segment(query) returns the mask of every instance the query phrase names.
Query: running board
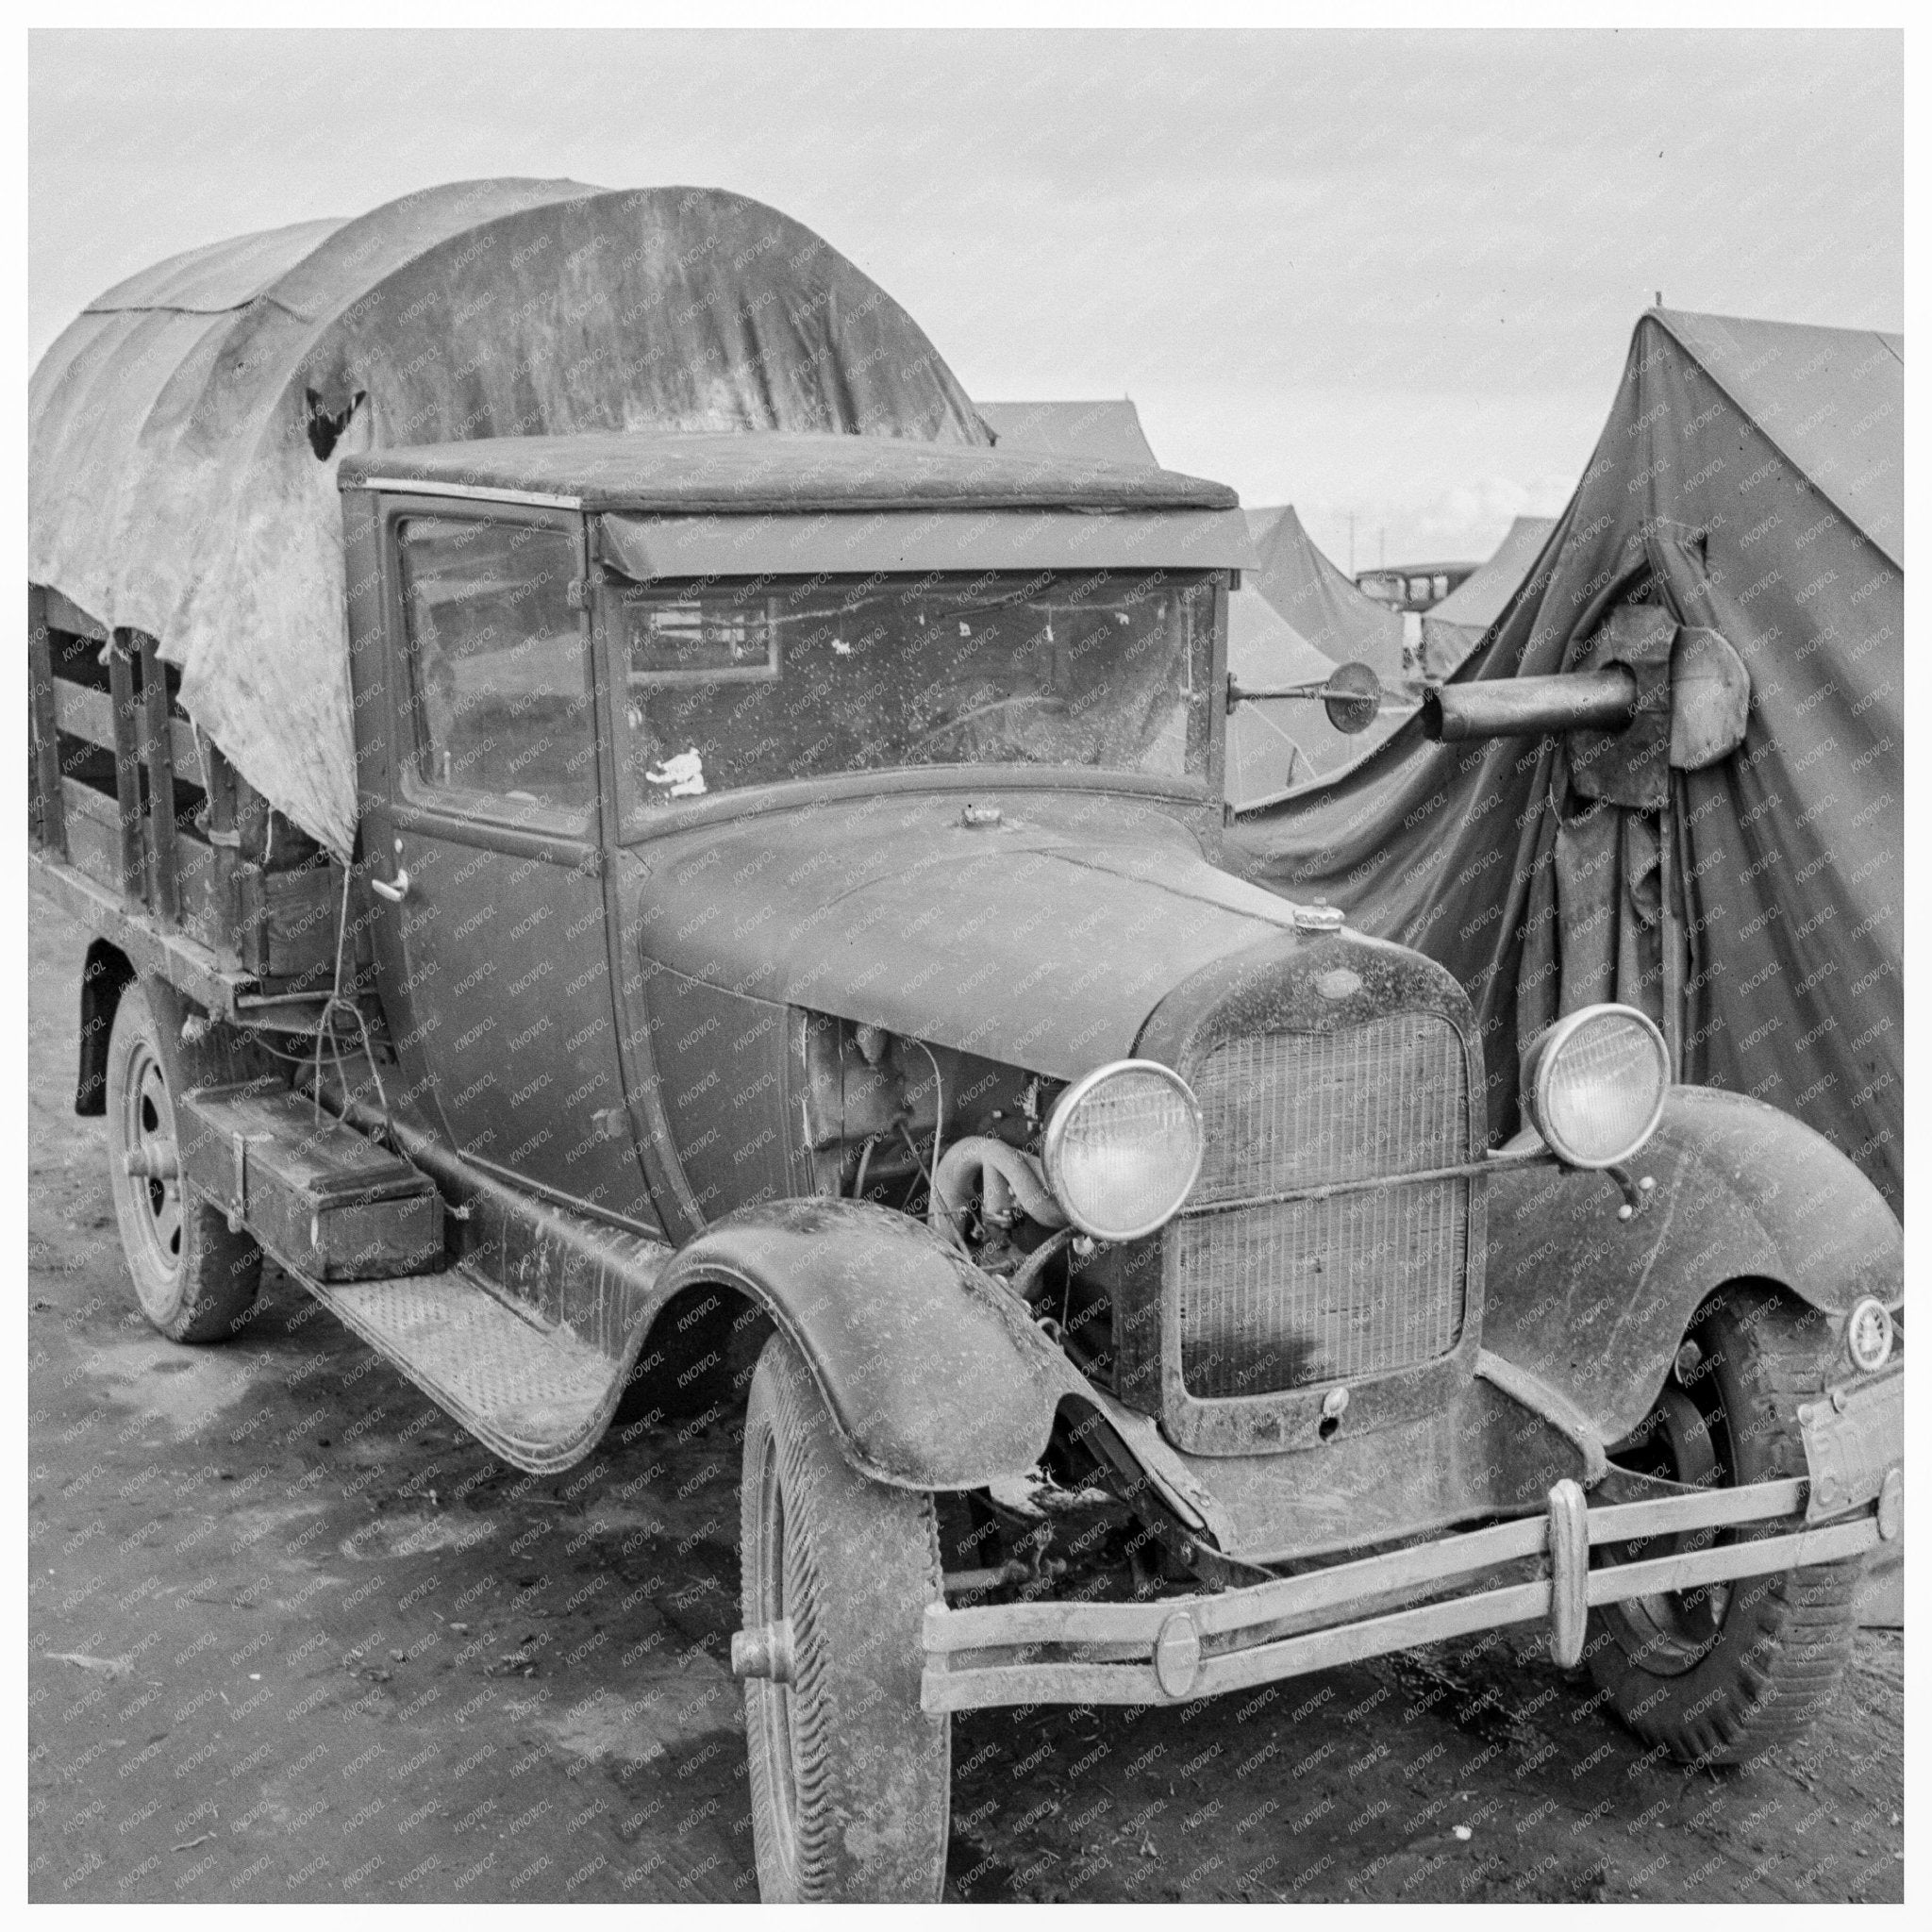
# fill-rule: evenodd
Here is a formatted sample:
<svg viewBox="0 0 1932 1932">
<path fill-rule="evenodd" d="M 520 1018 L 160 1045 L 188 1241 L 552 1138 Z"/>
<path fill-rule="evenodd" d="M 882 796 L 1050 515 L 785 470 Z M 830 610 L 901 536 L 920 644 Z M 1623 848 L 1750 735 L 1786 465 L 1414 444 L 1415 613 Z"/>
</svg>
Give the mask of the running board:
<svg viewBox="0 0 1932 1932">
<path fill-rule="evenodd" d="M 353 1331 L 502 1459 L 532 1474 L 553 1474 L 580 1461 L 593 1451 L 634 1376 L 644 1341 L 669 1298 L 657 1285 L 672 1251 L 659 1237 L 605 1223 L 536 1198 L 472 1162 L 406 1114 L 388 1115 L 366 1060 L 358 1055 L 324 1069 L 319 1097 L 327 1117 L 358 1139 L 381 1135 L 435 1185 L 444 1207 L 447 1247 L 435 1260 L 360 1281 L 318 1280 L 313 1271 L 278 1254 L 293 1277 Z M 655 1349 L 646 1366 L 660 1368 L 664 1351 Z"/>
<path fill-rule="evenodd" d="M 635 1350 L 615 1358 L 560 1327 L 542 1327 L 456 1268 L 442 1272 L 364 1281 L 325 1281 L 292 1270 L 300 1283 L 346 1325 L 502 1459 L 531 1474 L 553 1474 L 584 1458 L 607 1427 L 627 1380 Z"/>
<path fill-rule="evenodd" d="M 531 1474 L 552 1474 L 586 1457 L 606 1429 L 633 1371 L 642 1340 L 666 1298 L 655 1289 L 668 1248 L 528 1199 L 477 1173 L 423 1137 L 397 1130 L 401 1153 L 379 1144 L 356 1123 L 299 1093 L 251 1084 L 190 1091 L 177 1107 L 178 1143 L 153 1158 L 243 1225 L 300 1285 L 504 1461 Z"/>
</svg>

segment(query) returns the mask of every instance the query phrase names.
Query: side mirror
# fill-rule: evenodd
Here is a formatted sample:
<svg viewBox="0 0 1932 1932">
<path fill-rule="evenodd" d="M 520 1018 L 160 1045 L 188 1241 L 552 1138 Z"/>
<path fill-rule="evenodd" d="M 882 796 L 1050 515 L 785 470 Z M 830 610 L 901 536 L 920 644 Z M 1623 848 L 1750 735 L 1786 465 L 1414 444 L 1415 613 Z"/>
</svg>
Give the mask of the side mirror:
<svg viewBox="0 0 1932 1932">
<path fill-rule="evenodd" d="M 1372 726 L 1380 710 L 1384 692 L 1375 670 L 1367 664 L 1352 661 L 1338 666 L 1328 678 L 1322 693 L 1326 718 L 1337 730 L 1347 735 L 1357 735 Z"/>
</svg>

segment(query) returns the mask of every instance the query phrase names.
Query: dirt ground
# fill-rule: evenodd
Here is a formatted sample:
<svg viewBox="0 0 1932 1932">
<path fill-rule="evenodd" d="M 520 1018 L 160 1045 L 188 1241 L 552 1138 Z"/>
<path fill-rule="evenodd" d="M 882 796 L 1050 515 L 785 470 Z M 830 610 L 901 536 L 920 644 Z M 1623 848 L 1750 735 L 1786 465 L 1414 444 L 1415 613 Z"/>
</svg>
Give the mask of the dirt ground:
<svg viewBox="0 0 1932 1932">
<path fill-rule="evenodd" d="M 252 1327 L 223 1348 L 180 1349 L 158 1339 L 133 1309 L 112 1224 L 101 1124 L 72 1113 L 81 933 L 37 893 L 31 909 L 30 1284 L 30 1895 L 38 1900 L 741 1900 L 756 1897 L 739 1702 L 725 1664 L 736 1600 L 737 1450 L 732 1430 L 647 1429 L 560 1478 L 529 1479 L 498 1463 L 291 1285 L 272 1274 Z M 1527 1635 L 1467 1641 L 1182 1709 L 974 1713 L 957 1722 L 951 1897 L 978 1900 L 1901 1900 L 1903 1637 L 1866 1630 L 1839 1703 L 1807 1742 L 1743 1772 L 1686 1774 L 1606 1718 L 1586 1678 L 1549 1666 Z"/>
</svg>

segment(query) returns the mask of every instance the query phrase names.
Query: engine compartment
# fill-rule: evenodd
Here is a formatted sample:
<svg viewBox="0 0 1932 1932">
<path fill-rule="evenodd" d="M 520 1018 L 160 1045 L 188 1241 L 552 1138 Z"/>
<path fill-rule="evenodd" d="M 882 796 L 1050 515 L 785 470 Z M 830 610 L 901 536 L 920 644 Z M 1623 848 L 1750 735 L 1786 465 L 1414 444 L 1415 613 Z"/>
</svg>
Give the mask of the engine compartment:
<svg viewBox="0 0 1932 1932">
<path fill-rule="evenodd" d="M 816 1192 L 864 1200 L 925 1220 L 988 1274 L 1009 1284 L 1084 1373 L 1112 1388 L 1108 1248 L 1073 1231 L 1052 1198 L 1040 1160 L 1045 1123 L 1066 1084 L 972 1054 L 827 1015 L 808 1014 L 804 1021 L 805 1125 Z"/>
</svg>

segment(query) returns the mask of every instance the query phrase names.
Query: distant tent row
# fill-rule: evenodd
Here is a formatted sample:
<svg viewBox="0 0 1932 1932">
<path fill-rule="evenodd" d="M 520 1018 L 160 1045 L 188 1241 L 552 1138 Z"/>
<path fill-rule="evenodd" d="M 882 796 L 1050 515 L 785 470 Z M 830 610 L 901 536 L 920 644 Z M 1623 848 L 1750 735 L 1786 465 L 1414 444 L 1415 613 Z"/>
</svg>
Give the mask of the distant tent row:
<svg viewBox="0 0 1932 1932">
<path fill-rule="evenodd" d="M 1496 552 L 1457 589 L 1422 617 L 1422 673 L 1429 680 L 1442 680 L 1453 675 L 1530 577 L 1557 522 L 1552 518 L 1518 516 Z"/>
</svg>

